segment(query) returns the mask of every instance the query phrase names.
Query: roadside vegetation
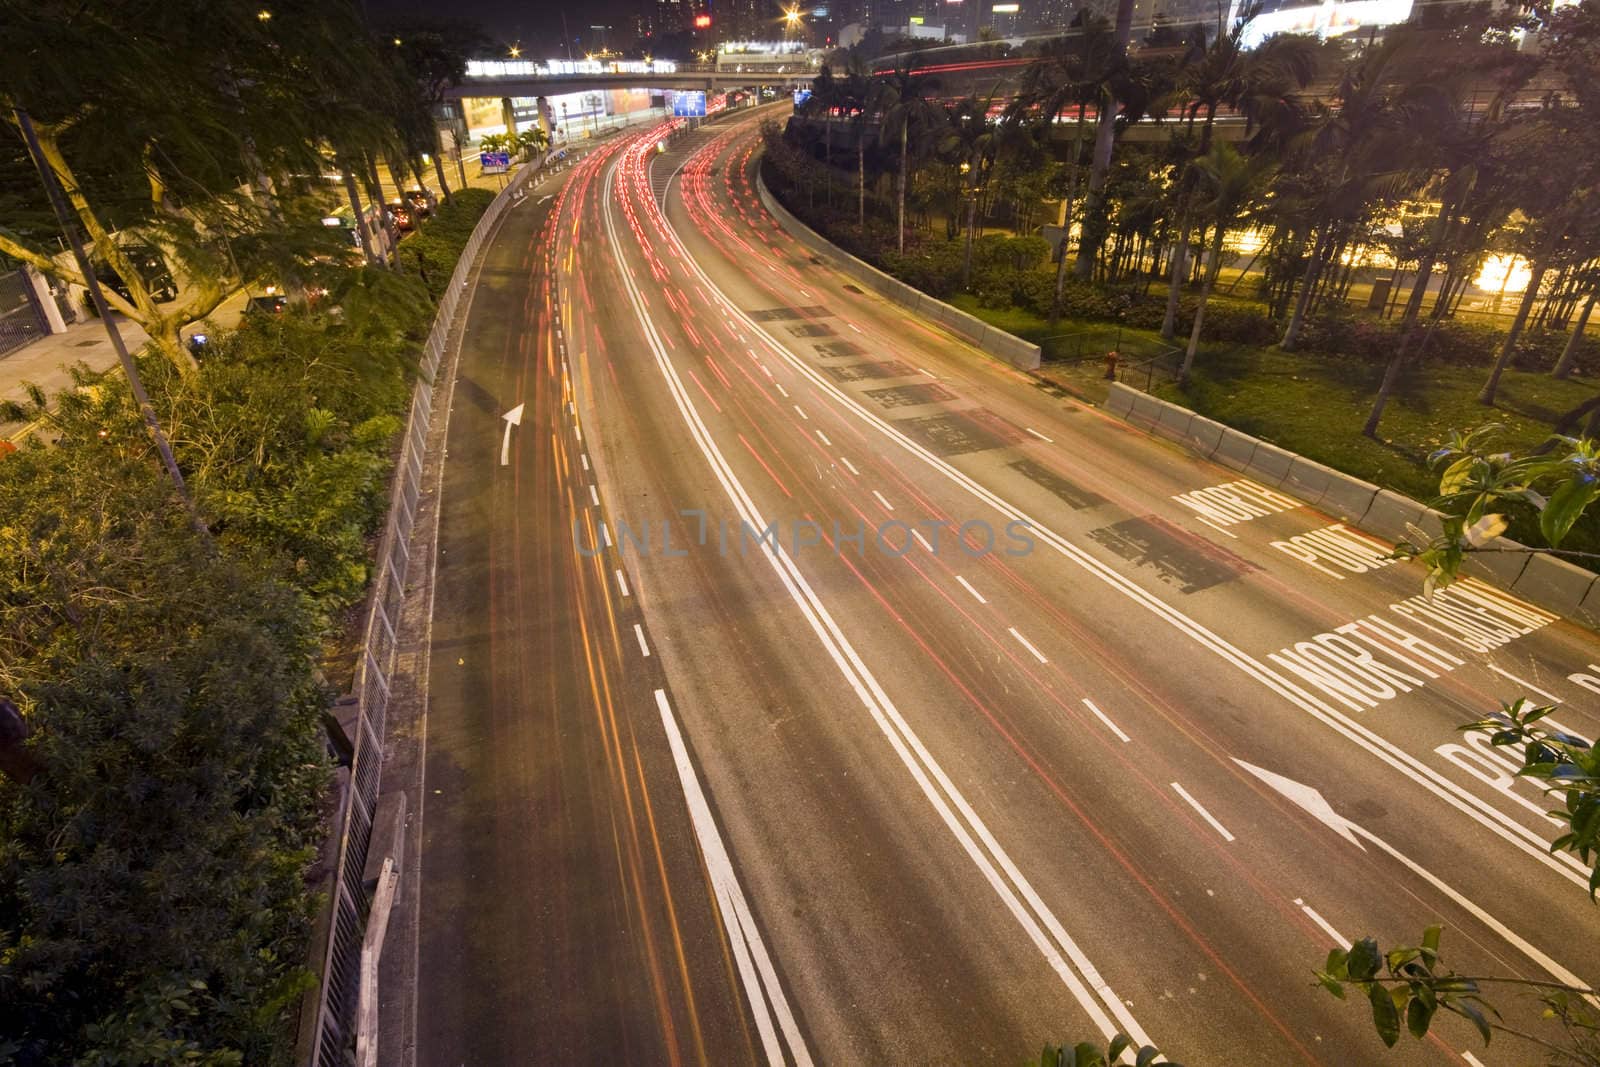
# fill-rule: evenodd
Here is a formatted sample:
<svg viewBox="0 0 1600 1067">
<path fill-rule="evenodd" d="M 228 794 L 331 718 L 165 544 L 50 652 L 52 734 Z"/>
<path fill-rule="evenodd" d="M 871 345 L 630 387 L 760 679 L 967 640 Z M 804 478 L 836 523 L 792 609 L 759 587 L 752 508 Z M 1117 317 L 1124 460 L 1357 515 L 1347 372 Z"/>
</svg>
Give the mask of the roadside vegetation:
<svg viewBox="0 0 1600 1067">
<path fill-rule="evenodd" d="M 150 401 L 146 415 L 126 374 L 77 372 L 74 389 L 0 409 L 0 423 L 31 419 L 41 427 L 21 450 L 0 459 L 0 1062 L 23 1064 L 289 1064 L 302 997 L 317 981 L 306 960 L 342 744 L 328 710 L 350 665 L 326 658 L 367 595 L 372 541 L 383 522 L 395 447 L 435 303 L 490 195 L 456 191 L 388 263 L 372 262 L 326 231 L 322 167 L 329 159 L 365 172 L 380 153 L 395 171 L 426 180 L 421 157 L 438 149 L 422 103 L 434 88 L 411 62 L 426 53 L 433 77 L 448 80 L 452 54 L 438 31 L 423 26 L 409 49 L 399 30 L 374 37 L 346 4 L 294 5 L 268 19 L 234 5 L 167 4 L 160 26 L 122 22 L 151 12 L 52 4 L 0 5 L 10 59 L 0 74 L 0 113 L 10 122 L 0 158 L 0 248 L 70 283 L 86 280 L 56 246 L 58 223 L 20 129 L 25 113 L 46 143 L 44 168 L 71 195 L 68 222 L 131 293 L 113 301 L 153 338 L 133 364 Z M 177 328 L 210 312 L 215 294 L 271 283 L 293 296 L 283 311 L 253 311 L 194 350 L 179 343 Z M 154 299 L 128 249 L 154 253 L 179 277 L 177 308 Z M 169 443 L 182 484 L 159 461 L 158 441 Z M 328 72 L 329 82 L 279 83 Z"/>
</svg>

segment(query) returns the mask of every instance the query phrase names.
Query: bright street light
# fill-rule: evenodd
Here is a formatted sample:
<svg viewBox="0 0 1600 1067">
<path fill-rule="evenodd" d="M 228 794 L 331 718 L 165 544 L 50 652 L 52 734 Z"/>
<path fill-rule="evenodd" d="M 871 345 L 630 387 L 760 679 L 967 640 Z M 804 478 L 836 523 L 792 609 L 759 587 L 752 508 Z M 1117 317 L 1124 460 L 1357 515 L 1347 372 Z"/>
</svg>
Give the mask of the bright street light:
<svg viewBox="0 0 1600 1067">
<path fill-rule="evenodd" d="M 258 21 L 265 22 L 270 21 L 272 17 L 272 11 L 265 9 L 260 9 L 257 14 Z"/>
<path fill-rule="evenodd" d="M 509 50 L 509 56 L 512 58 L 519 58 L 521 54 L 520 46 L 517 44 L 513 44 Z"/>
<path fill-rule="evenodd" d="M 784 18 L 786 23 L 789 28 L 795 28 L 800 25 L 802 16 L 800 11 L 796 8 L 791 7 L 784 10 Z"/>
</svg>

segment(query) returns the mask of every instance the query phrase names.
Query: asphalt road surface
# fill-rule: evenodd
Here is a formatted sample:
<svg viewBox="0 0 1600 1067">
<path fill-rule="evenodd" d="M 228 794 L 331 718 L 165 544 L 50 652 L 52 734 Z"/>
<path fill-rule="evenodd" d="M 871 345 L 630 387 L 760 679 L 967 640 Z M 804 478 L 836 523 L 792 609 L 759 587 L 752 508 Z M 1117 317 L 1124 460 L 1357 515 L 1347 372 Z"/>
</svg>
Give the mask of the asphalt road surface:
<svg viewBox="0 0 1600 1067">
<path fill-rule="evenodd" d="M 1456 725 L 1522 694 L 1560 703 L 1561 726 L 1595 737 L 1600 648 L 1594 635 L 1475 582 L 1423 602 L 1419 573 L 1329 518 L 1098 413 L 853 285 L 775 227 L 755 195 L 756 116 L 736 115 L 689 134 L 620 137 L 515 209 L 492 248 L 469 318 L 445 464 L 428 720 L 415 1060 L 425 1066 L 552 1063 L 1021 1064 L 1044 1044 L 1126 1032 L 1192 1064 L 1526 1063 L 1537 1055 L 1504 1036 L 1486 1050 L 1465 1021 L 1441 1016 L 1428 1040 L 1385 1051 L 1362 1004 L 1334 1001 L 1310 977 L 1331 946 L 1368 933 L 1391 945 L 1442 921 L 1446 960 L 1460 972 L 1586 983 L 1600 974 L 1582 865 L 1548 853 L 1544 798 Z M 1510 1025 L 1536 1026 L 1528 998 L 1503 990 L 1494 997 Z"/>
</svg>

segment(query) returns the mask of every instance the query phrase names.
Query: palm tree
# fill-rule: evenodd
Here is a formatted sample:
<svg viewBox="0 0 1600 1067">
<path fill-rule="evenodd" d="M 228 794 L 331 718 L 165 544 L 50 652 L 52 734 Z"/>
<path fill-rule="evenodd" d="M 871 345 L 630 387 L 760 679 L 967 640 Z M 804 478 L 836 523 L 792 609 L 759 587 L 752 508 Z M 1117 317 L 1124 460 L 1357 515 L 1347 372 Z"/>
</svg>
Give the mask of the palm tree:
<svg viewBox="0 0 1600 1067">
<path fill-rule="evenodd" d="M 975 96 L 969 96 L 958 103 L 948 113 L 953 132 L 950 143 L 954 149 L 966 208 L 962 282 L 963 290 L 970 286 L 973 244 L 975 236 L 978 198 L 994 159 L 997 147 L 996 131 L 989 119 L 993 96 L 981 101 Z"/>
<path fill-rule="evenodd" d="M 919 160 L 948 135 L 947 116 L 943 109 L 928 99 L 928 94 L 937 87 L 931 79 L 914 75 L 909 68 L 899 68 L 883 82 L 877 102 L 882 109 L 880 132 L 883 139 L 899 138 L 900 158 L 897 180 L 897 252 L 904 254 L 906 193 L 913 159 Z M 911 152 L 913 138 L 918 150 Z"/>
<path fill-rule="evenodd" d="M 1076 106 L 1077 122 L 1070 157 L 1070 174 L 1062 224 L 1062 243 L 1057 253 L 1055 282 L 1050 321 L 1059 319 L 1069 259 L 1066 244 L 1072 225 L 1082 151 L 1087 105 L 1099 98 L 1118 64 L 1113 37 L 1108 22 L 1092 15 L 1074 33 L 1055 38 L 1042 45 L 1039 58 L 1024 71 L 1020 88 L 1008 110 L 1008 117 L 1019 118 L 1028 117 L 1052 127 L 1062 112 Z"/>
<path fill-rule="evenodd" d="M 1195 161 L 1194 168 L 1198 181 L 1207 198 L 1199 207 L 1200 214 L 1209 220 L 1213 233 L 1213 246 L 1179 378 L 1180 383 L 1186 383 L 1198 349 L 1207 306 L 1224 258 L 1225 235 L 1240 222 L 1242 214 L 1249 201 L 1258 194 L 1271 167 L 1271 161 L 1264 155 L 1244 156 L 1226 142 L 1215 142 L 1205 157 Z"/>
<path fill-rule="evenodd" d="M 1090 238 L 1089 225 L 1104 213 L 1104 191 L 1114 146 L 1116 113 L 1119 105 L 1112 80 L 1126 63 L 1126 50 L 1130 36 L 1134 0 L 1118 0 L 1112 48 L 1113 64 L 1101 86 L 1097 101 L 1097 126 L 1083 226 L 1074 274 L 1081 280 L 1087 280 L 1092 272 L 1101 241 Z"/>
<path fill-rule="evenodd" d="M 1299 117 L 1300 105 L 1297 96 L 1316 76 L 1318 43 L 1311 37 L 1279 34 L 1252 51 L 1244 47 L 1245 30 L 1259 11 L 1259 3 L 1245 7 L 1230 29 L 1208 45 L 1202 30 L 1193 35 L 1180 78 L 1181 89 L 1188 97 L 1185 134 L 1192 133 L 1196 118 L 1200 119 L 1198 142 L 1193 149 L 1193 159 L 1205 158 L 1210 150 L 1218 107 L 1229 106 L 1246 117 L 1247 134 L 1259 135 L 1257 128 L 1271 138 Z M 1190 217 L 1188 199 L 1196 179 L 1185 166 L 1180 171 L 1178 186 L 1178 230 L 1174 250 L 1166 313 L 1160 333 L 1169 341 L 1175 333 L 1180 293 L 1187 274 Z"/>
</svg>

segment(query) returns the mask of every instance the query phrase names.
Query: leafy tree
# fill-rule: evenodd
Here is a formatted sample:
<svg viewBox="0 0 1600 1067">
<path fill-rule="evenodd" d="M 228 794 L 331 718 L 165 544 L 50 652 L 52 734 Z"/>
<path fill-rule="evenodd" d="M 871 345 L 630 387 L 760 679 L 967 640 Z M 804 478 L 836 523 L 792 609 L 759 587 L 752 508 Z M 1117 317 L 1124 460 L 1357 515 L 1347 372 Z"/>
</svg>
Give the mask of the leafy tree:
<svg viewBox="0 0 1600 1067">
<path fill-rule="evenodd" d="M 412 100 L 415 105 L 406 116 L 402 126 L 408 149 L 413 153 L 430 155 L 434 161 L 435 176 L 444 199 L 449 200 L 451 193 L 446 177 L 434 112 L 443 102 L 447 91 L 461 84 L 469 57 L 484 47 L 488 39 L 479 27 L 459 21 L 411 18 L 396 20 L 383 26 L 382 34 L 391 37 L 405 73 L 419 87 Z"/>
<path fill-rule="evenodd" d="M 1196 310 L 1184 359 L 1179 374 L 1179 381 L 1186 381 L 1198 350 L 1207 306 L 1225 255 L 1225 239 L 1229 230 L 1237 226 L 1249 202 L 1260 193 L 1262 184 L 1273 163 L 1264 155 L 1244 156 L 1226 142 L 1214 142 L 1209 153 L 1194 164 L 1204 199 L 1198 208 L 1202 216 L 1209 218 L 1213 236 L 1213 248 Z"/>
</svg>

